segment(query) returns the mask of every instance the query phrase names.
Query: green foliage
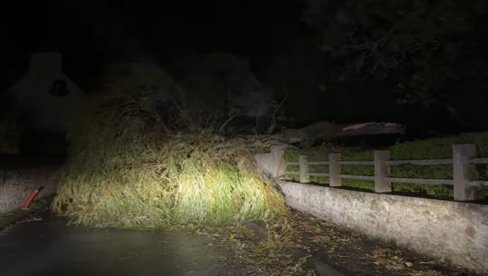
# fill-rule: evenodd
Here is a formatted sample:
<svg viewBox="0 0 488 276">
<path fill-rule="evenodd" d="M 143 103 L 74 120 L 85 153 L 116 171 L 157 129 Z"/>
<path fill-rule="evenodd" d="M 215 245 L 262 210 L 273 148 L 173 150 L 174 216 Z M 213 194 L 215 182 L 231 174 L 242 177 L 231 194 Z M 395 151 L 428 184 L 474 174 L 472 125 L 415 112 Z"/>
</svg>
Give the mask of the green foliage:
<svg viewBox="0 0 488 276">
<path fill-rule="evenodd" d="M 443 159 L 452 157 L 452 144 L 476 144 L 481 156 L 488 156 L 488 132 L 481 133 L 469 133 L 396 144 L 389 148 L 393 160 Z M 301 150 L 297 149 L 288 149 L 284 156 L 287 161 L 297 161 L 300 154 L 308 155 L 310 161 L 322 161 L 327 160 L 327 154 L 337 152 L 342 153 L 343 160 L 373 160 L 373 149 L 356 148 L 335 146 L 322 146 L 324 147 L 309 148 Z M 391 173 L 392 177 L 413 178 L 427 178 L 448 179 L 452 178 L 452 167 L 448 165 L 425 166 L 403 165 L 392 166 Z M 422 194 L 439 198 L 452 198 L 453 192 L 452 186 L 442 185 L 418 185 L 403 183 L 392 183 L 393 192 L 402 193 L 415 193 Z M 374 168 L 371 166 L 342 166 L 342 173 L 346 174 L 361 175 L 374 175 Z M 351 180 L 344 179 L 342 184 L 347 187 L 374 191 L 374 185 L 373 181 Z M 488 168 L 485 166 L 479 166 L 477 174 L 477 179 L 488 179 Z M 320 184 L 328 184 L 328 178 L 315 178 L 311 177 L 311 181 Z M 311 165 L 310 172 L 327 172 L 328 168 L 325 165 L 320 168 L 315 168 Z M 480 194 L 481 198 L 488 198 L 488 189 L 481 189 Z M 298 166 L 289 166 L 286 170 L 293 171 L 298 171 Z M 296 175 L 290 178 L 295 181 L 299 179 Z"/>
<path fill-rule="evenodd" d="M 111 227 L 152 229 L 183 226 L 191 224 L 210 224 L 233 223 L 251 219 L 268 219 L 287 213 L 283 198 L 268 180 L 259 174 L 254 166 L 250 147 L 242 140 L 228 140 L 188 124 L 186 120 L 175 120 L 174 115 L 168 122 L 157 113 L 157 100 L 160 96 L 156 92 L 138 88 L 133 82 L 128 89 L 120 93 L 120 86 L 116 83 L 110 86 L 116 91 L 101 94 L 92 99 L 91 104 L 79 114 L 79 118 L 72 131 L 69 161 L 60 173 L 60 186 L 52 205 L 53 211 L 58 214 L 68 216 L 72 223 L 101 227 Z M 175 122 L 180 131 L 175 131 Z"/>
<path fill-rule="evenodd" d="M 398 0 L 389 1 L 367 0 L 349 0 L 343 1 L 321 0 L 308 0 L 308 7 L 304 13 L 304 20 L 317 31 L 322 51 L 335 60 L 339 73 L 335 78 L 339 80 L 373 78 L 383 79 L 387 78 L 396 80 L 400 94 L 400 102 L 405 103 L 419 102 L 427 106 L 446 99 L 445 95 L 439 94 L 447 82 L 463 79 L 474 79 L 486 77 L 488 73 L 485 69 L 487 62 L 483 17 L 486 13 L 486 4 L 484 0 L 464 1 L 447 0 L 443 1 L 420 1 Z"/>
</svg>

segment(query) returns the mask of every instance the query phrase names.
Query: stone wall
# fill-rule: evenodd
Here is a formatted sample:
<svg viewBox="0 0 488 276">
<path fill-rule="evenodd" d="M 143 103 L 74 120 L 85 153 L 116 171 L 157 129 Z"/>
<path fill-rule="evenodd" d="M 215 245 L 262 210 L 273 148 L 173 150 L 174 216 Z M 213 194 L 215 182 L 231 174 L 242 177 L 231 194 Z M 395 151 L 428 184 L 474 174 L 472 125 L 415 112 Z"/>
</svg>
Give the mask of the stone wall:
<svg viewBox="0 0 488 276">
<path fill-rule="evenodd" d="M 284 182 L 279 184 L 289 206 L 293 208 L 333 222 L 337 224 L 363 233 L 372 237 L 386 240 L 420 253 L 451 261 L 455 264 L 483 274 L 488 273 L 488 206 L 475 204 L 391 195 L 369 193 L 304 184 Z"/>
<path fill-rule="evenodd" d="M 48 167 L 30 168 L 12 169 L 14 168 L 0 169 L 0 214 L 8 212 L 21 207 L 32 191 L 42 186 L 43 188 L 38 196 L 41 197 L 53 194 L 56 190 L 57 182 L 53 176 L 57 168 L 58 167 L 53 166 Z"/>
</svg>

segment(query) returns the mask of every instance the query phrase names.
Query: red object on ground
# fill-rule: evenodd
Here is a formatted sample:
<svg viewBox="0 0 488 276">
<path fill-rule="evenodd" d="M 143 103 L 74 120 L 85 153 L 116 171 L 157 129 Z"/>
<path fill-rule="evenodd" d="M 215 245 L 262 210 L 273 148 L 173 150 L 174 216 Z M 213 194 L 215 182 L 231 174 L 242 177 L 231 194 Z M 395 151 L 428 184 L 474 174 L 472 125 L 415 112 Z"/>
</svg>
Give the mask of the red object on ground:
<svg viewBox="0 0 488 276">
<path fill-rule="evenodd" d="M 27 199 L 22 207 L 22 209 L 30 209 L 28 208 L 31 203 L 43 188 L 44 187 L 41 187 L 37 189 L 31 193 L 28 199 Z"/>
</svg>

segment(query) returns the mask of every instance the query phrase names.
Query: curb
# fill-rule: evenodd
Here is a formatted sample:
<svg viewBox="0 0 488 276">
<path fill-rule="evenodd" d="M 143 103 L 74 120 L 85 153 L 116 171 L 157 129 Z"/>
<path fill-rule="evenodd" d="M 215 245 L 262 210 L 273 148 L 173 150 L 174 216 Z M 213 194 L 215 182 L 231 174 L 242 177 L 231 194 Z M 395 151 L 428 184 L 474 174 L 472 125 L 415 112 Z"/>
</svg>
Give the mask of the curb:
<svg viewBox="0 0 488 276">
<path fill-rule="evenodd" d="M 0 215 L 0 231 L 4 230 L 8 227 L 30 216 L 34 216 L 46 210 L 50 203 L 54 195 L 47 195 L 36 200 L 35 205 L 35 209 L 25 209 L 19 208 Z"/>
</svg>

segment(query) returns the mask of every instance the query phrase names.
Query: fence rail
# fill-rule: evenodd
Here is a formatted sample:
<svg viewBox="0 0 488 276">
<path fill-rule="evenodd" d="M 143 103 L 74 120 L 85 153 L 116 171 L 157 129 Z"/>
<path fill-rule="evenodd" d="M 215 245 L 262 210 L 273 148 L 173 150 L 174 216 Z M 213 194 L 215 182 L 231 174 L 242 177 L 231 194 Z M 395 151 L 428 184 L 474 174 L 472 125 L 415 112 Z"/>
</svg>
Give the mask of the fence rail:
<svg viewBox="0 0 488 276">
<path fill-rule="evenodd" d="M 452 159 L 428 159 L 424 160 L 390 160 L 386 162 L 389 165 L 415 165 L 419 166 L 440 165 L 450 165 L 453 163 Z"/>
<path fill-rule="evenodd" d="M 356 175 L 340 174 L 340 176 L 342 179 L 346 179 L 361 180 L 373 180 L 375 179 L 374 176 L 368 176 Z"/>
<path fill-rule="evenodd" d="M 473 158 L 468 161 L 472 164 L 488 164 L 488 158 Z"/>
<path fill-rule="evenodd" d="M 470 186 L 480 188 L 484 187 L 488 187 L 488 181 L 471 181 L 470 184 Z"/>
<path fill-rule="evenodd" d="M 391 177 L 387 179 L 392 182 L 401 183 L 417 184 L 426 185 L 454 185 L 454 183 L 452 179 L 432 179 L 412 178 L 403 178 Z"/>
<path fill-rule="evenodd" d="M 357 160 L 359 161 L 339 161 L 338 164 L 341 165 L 350 165 L 363 166 L 367 166 L 374 165 L 374 161 L 361 161 Z"/>
<path fill-rule="evenodd" d="M 452 159 L 435 159 L 413 160 L 390 160 L 390 151 L 374 151 L 374 160 L 358 160 L 354 161 L 348 160 L 341 160 L 341 153 L 331 153 L 328 157 L 328 161 L 309 161 L 307 156 L 300 154 L 298 162 L 285 162 L 285 165 L 294 165 L 299 167 L 299 172 L 284 171 L 287 174 L 299 175 L 300 183 L 310 183 L 310 176 L 324 176 L 329 178 L 329 185 L 332 187 L 338 187 L 342 186 L 342 179 L 367 180 L 374 181 L 375 185 L 375 192 L 383 193 L 392 191 L 392 183 L 406 183 L 424 185 L 450 185 L 454 187 L 454 200 L 461 201 L 469 201 L 477 199 L 477 189 L 484 187 L 488 187 L 488 181 L 474 180 L 470 180 L 470 172 L 476 168 L 476 165 L 484 164 L 488 164 L 488 158 L 482 158 L 477 156 L 476 146 L 472 144 L 452 145 Z M 391 166 L 403 165 L 407 164 L 417 166 L 452 165 L 453 179 L 432 179 L 391 177 L 390 172 Z M 359 175 L 341 174 L 341 166 L 374 166 L 374 175 Z M 310 165 L 321 165 L 328 166 L 329 173 L 324 173 L 310 172 Z"/>
<path fill-rule="evenodd" d="M 324 177 L 328 177 L 329 175 L 329 173 L 309 173 L 310 176 L 315 176 Z"/>
<path fill-rule="evenodd" d="M 328 161 L 317 161 L 313 162 L 309 162 L 309 165 L 327 165 L 325 166 L 329 165 L 329 162 Z"/>
<path fill-rule="evenodd" d="M 285 173 L 288 173 L 286 174 L 293 175 L 300 175 L 300 172 L 296 172 L 290 171 Z"/>
</svg>

